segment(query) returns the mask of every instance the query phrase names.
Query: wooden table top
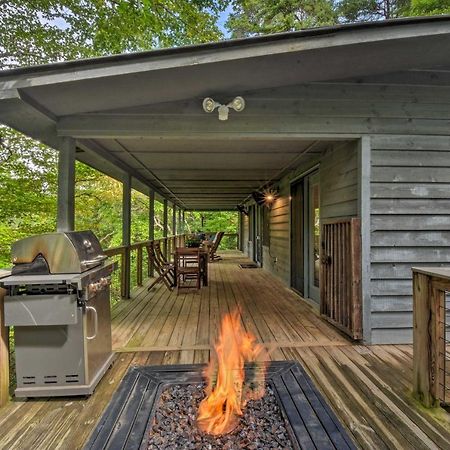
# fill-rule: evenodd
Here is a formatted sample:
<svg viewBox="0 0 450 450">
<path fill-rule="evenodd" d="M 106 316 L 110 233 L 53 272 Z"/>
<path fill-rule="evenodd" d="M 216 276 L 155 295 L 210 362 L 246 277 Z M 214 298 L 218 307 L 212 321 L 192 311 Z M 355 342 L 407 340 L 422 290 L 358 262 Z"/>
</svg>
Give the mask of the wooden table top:
<svg viewBox="0 0 450 450">
<path fill-rule="evenodd" d="M 430 276 L 442 278 L 443 279 L 450 280 L 450 267 L 417 267 L 412 267 L 412 271 L 415 272 Z"/>
</svg>

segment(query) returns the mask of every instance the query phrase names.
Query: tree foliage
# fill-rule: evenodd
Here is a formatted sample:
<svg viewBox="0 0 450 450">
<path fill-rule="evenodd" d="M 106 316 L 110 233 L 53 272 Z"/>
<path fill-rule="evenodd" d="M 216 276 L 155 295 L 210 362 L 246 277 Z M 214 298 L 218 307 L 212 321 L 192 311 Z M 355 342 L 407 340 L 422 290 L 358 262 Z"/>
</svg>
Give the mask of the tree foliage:
<svg viewBox="0 0 450 450">
<path fill-rule="evenodd" d="M 414 15 L 429 15 L 450 13 L 450 7 L 447 0 L 319 0 L 233 0 L 233 11 L 226 24 L 233 37 L 244 37 L 269 33 L 291 31 L 314 27 L 331 25 L 341 23 L 374 21 Z"/>
<path fill-rule="evenodd" d="M 17 0 L 0 0 L 0 69 L 4 69 L 79 58 L 197 43 L 220 39 L 222 35 L 217 25 L 217 16 L 227 3 L 223 0 L 37 0 L 24 2 Z M 6 127 L 0 127 L 0 193 L 2 200 L 0 204 L 0 267 L 10 265 L 10 244 L 24 236 L 55 230 L 56 218 L 57 164 L 57 152 Z M 121 184 L 83 164 L 76 164 L 76 229 L 93 229 L 99 236 L 104 247 L 121 244 Z M 145 195 L 132 191 L 132 240 L 144 240 L 148 234 L 148 205 Z M 156 201 L 156 237 L 162 236 L 162 205 Z"/>
<path fill-rule="evenodd" d="M 217 25 L 218 14 L 226 7 L 226 0 L 36 0 L 32 1 L 8 0 L 0 0 L 0 68 L 47 63 L 57 61 L 166 47 L 206 42 L 219 39 L 223 36 Z"/>
</svg>

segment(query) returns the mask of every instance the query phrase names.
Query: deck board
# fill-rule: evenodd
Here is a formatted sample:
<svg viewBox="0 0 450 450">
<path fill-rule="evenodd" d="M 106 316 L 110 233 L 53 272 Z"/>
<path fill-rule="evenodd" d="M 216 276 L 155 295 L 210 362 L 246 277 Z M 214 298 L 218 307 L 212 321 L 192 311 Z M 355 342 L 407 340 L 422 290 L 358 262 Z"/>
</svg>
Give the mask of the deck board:
<svg viewBox="0 0 450 450">
<path fill-rule="evenodd" d="M 15 400 L 0 410 L 0 449 L 81 449 L 128 368 L 133 365 L 187 364 L 207 362 L 220 322 L 221 315 L 240 304 L 243 327 L 255 334 L 258 341 L 268 346 L 272 359 L 300 361 L 352 437 L 361 448 L 374 449 L 393 448 L 410 449 L 450 449 L 450 416 L 441 408 L 430 412 L 418 407 L 411 395 L 412 365 L 412 345 L 378 346 L 353 345 L 329 324 L 321 320 L 310 306 L 276 279 L 261 269 L 242 270 L 237 265 L 246 260 L 241 255 L 231 254 L 222 261 L 211 264 L 209 287 L 196 291 L 169 292 L 161 284 L 148 293 L 146 286 L 136 289 L 131 299 L 119 302 L 112 308 L 113 339 L 118 355 L 116 362 L 107 373 L 92 397 L 30 400 Z"/>
</svg>

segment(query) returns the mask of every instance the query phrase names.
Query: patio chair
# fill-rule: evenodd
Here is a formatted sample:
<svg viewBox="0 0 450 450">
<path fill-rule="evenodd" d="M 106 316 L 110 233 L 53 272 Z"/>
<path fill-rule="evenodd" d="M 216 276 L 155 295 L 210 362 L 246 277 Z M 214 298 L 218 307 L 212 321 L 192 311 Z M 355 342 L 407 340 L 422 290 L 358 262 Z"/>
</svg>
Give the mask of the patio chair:
<svg viewBox="0 0 450 450">
<path fill-rule="evenodd" d="M 197 290 L 200 289 L 202 273 L 200 248 L 185 248 L 181 247 L 176 249 L 175 254 L 176 278 L 177 278 L 176 283 L 179 290 L 185 288 L 191 288 L 191 285 L 183 284 L 187 281 L 196 280 L 195 286 Z"/>
<path fill-rule="evenodd" d="M 216 253 L 217 251 L 221 241 L 225 233 L 221 231 L 217 233 L 210 249 L 210 260 L 211 262 L 223 259 L 218 255 Z"/>
<path fill-rule="evenodd" d="M 153 266 L 158 275 L 148 288 L 149 292 L 158 282 L 163 282 L 169 290 L 173 289 L 175 283 L 174 274 L 174 265 L 166 261 L 166 260 L 163 256 L 159 243 L 152 242 L 146 247 L 148 253 L 149 261 Z"/>
</svg>

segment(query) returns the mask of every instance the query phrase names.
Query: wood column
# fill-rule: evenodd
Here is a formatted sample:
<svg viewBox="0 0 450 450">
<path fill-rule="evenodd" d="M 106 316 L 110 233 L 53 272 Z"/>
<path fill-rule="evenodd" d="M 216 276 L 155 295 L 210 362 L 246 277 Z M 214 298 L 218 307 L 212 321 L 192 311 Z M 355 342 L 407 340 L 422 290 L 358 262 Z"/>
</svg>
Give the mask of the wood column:
<svg viewBox="0 0 450 450">
<path fill-rule="evenodd" d="M 9 400 L 9 327 L 6 327 L 4 323 L 4 298 L 6 291 L 0 287 L 0 408 L 6 404 Z M 7 272 L 3 275 L 6 276 Z"/>
<path fill-rule="evenodd" d="M 177 235 L 177 207 L 174 203 L 173 205 L 172 218 L 172 227 L 173 235 Z"/>
<path fill-rule="evenodd" d="M 122 256 L 121 275 L 121 293 L 123 298 L 130 298 L 131 288 L 131 263 L 130 254 L 131 234 L 131 176 L 128 174 L 124 176 L 123 183 L 122 219 L 122 245 L 126 247 Z"/>
<path fill-rule="evenodd" d="M 163 231 L 164 243 L 163 248 L 164 254 L 167 259 L 167 254 L 168 246 L 167 248 L 168 224 L 168 203 L 167 199 L 163 199 Z"/>
<path fill-rule="evenodd" d="M 155 237 L 155 232 L 154 234 L 155 226 L 154 228 L 155 222 L 154 223 L 155 211 L 155 193 L 152 189 L 149 192 L 149 227 L 148 240 L 153 241 Z M 153 276 L 154 272 L 154 268 L 152 263 L 149 260 L 148 267 L 148 276 Z"/>
<path fill-rule="evenodd" d="M 444 328 L 445 320 L 445 292 L 450 290 L 450 280 L 429 274 L 421 273 L 413 269 L 413 394 L 426 408 L 437 407 L 445 398 L 444 362 L 445 358 L 445 332 Z"/>
<path fill-rule="evenodd" d="M 57 231 L 73 231 L 75 226 L 75 153 L 76 147 L 74 138 L 67 137 L 62 139 L 59 150 L 58 165 L 58 188 L 57 211 Z"/>
</svg>

